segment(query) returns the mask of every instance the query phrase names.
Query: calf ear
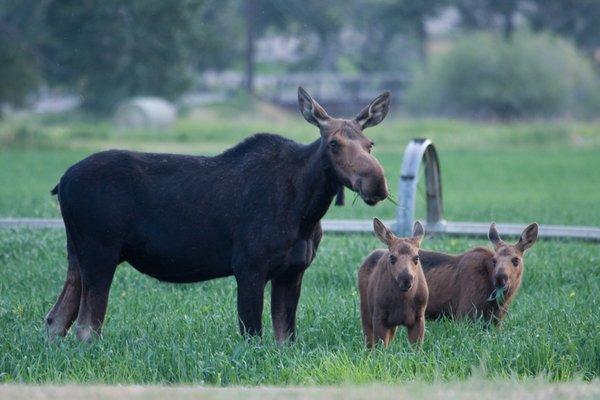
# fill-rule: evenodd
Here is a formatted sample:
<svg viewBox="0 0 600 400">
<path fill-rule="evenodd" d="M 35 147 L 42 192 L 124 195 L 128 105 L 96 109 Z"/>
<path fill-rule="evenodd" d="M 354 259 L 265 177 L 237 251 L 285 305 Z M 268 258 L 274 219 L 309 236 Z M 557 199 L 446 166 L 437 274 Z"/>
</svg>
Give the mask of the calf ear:
<svg viewBox="0 0 600 400">
<path fill-rule="evenodd" d="M 373 223 L 374 231 L 377 237 L 385 244 L 389 247 L 393 244 L 394 240 L 396 237 L 378 218 L 374 218 Z"/>
<path fill-rule="evenodd" d="M 413 238 L 419 247 L 425 233 L 423 227 L 420 221 L 415 221 L 413 229 Z"/>
<path fill-rule="evenodd" d="M 355 121 L 364 129 L 379 124 L 386 116 L 389 110 L 391 92 L 386 91 L 373 100 L 370 104 L 363 109 L 359 113 L 355 118 Z"/>
<path fill-rule="evenodd" d="M 538 233 L 539 227 L 537 223 L 532 223 L 524 229 L 519 240 L 515 246 L 522 252 L 530 248 L 536 241 L 538 237 Z"/>
<path fill-rule="evenodd" d="M 491 242 L 496 248 L 502 244 L 503 242 L 498 232 L 495 221 L 494 223 L 493 221 L 489 228 L 488 237 Z"/>
<path fill-rule="evenodd" d="M 298 99 L 300 110 L 305 119 L 310 123 L 318 127 L 320 127 L 327 123 L 331 118 L 326 112 L 323 107 L 312 98 L 304 88 L 298 86 Z"/>
</svg>

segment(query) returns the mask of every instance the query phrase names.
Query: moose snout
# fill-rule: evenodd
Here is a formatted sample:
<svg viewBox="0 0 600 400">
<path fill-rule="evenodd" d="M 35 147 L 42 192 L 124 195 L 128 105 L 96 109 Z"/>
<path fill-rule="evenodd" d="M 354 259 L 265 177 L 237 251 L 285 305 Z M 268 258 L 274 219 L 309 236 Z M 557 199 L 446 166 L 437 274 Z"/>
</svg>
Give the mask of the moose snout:
<svg viewBox="0 0 600 400">
<path fill-rule="evenodd" d="M 403 276 L 398 276 L 396 279 L 397 284 L 401 291 L 405 292 L 409 290 L 413 285 L 414 279 L 415 278 L 411 276 L 401 275 Z"/>
<path fill-rule="evenodd" d="M 504 288 L 507 286 L 508 282 L 508 276 L 505 274 L 504 273 L 496 275 L 495 280 L 495 286 L 498 288 Z"/>
<path fill-rule="evenodd" d="M 364 201 L 369 205 L 374 205 L 380 201 L 388 197 L 388 191 L 386 182 L 385 177 L 381 176 L 382 177 L 365 177 L 359 178 L 354 185 Z"/>
</svg>

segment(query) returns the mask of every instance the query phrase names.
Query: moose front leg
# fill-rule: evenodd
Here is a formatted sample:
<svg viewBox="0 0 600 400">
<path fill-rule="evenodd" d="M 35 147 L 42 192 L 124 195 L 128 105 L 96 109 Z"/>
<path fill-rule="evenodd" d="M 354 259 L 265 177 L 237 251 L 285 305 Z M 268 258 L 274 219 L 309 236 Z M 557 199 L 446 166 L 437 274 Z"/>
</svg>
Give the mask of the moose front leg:
<svg viewBox="0 0 600 400">
<path fill-rule="evenodd" d="M 407 327 L 408 333 L 408 338 L 410 343 L 413 344 L 417 343 L 421 345 L 424 339 L 425 325 L 425 319 L 424 315 L 416 315 L 415 321 L 413 325 Z"/>
<path fill-rule="evenodd" d="M 296 316 L 297 307 L 300 295 L 303 272 L 271 280 L 272 287 L 271 300 L 271 310 L 274 333 L 277 343 L 282 344 L 288 339 L 295 340 Z"/>
<path fill-rule="evenodd" d="M 262 318 L 264 295 L 264 290 L 266 282 L 263 276 L 255 272 L 245 272 L 236 275 L 237 287 L 237 303 L 239 322 L 239 326 L 241 334 L 246 337 L 253 336 L 260 336 L 262 333 Z"/>
<path fill-rule="evenodd" d="M 377 317 L 374 317 L 373 322 L 373 328 L 375 343 L 383 342 L 384 347 L 388 347 L 391 339 L 391 331 L 386 325 L 383 320 Z"/>
</svg>

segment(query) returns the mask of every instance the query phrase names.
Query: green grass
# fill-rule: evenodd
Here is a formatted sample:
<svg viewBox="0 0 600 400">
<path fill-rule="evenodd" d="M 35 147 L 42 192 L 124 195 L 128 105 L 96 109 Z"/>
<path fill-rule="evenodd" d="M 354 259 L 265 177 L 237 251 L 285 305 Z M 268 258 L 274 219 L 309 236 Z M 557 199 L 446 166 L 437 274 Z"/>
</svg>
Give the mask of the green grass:
<svg viewBox="0 0 600 400">
<path fill-rule="evenodd" d="M 486 221 L 519 222 L 526 223 L 534 221 L 546 224 L 600 225 L 600 216 L 596 205 L 600 203 L 600 152 L 596 149 L 565 148 L 561 150 L 497 149 L 464 150 L 440 146 L 445 217 L 454 221 Z M 45 150 L 11 150 L 0 151 L 0 216 L 59 217 L 56 199 L 50 196 L 49 191 L 57 182 L 68 166 L 90 153 L 80 150 L 49 151 Z M 354 194 L 348 191 L 346 207 L 331 207 L 327 218 L 393 218 L 395 207 L 389 200 L 371 209 L 359 200 L 352 206 Z M 375 154 L 383 164 L 392 192 L 397 198 L 397 185 L 402 156 L 382 148 L 376 150 Z M 418 216 L 424 217 L 424 199 L 421 193 L 417 198 Z"/>
<path fill-rule="evenodd" d="M 600 246 L 591 243 L 572 241 L 541 241 L 527 254 L 524 284 L 501 330 L 484 331 L 480 325 L 439 320 L 428 324 L 423 350 L 410 350 L 403 330 L 388 351 L 367 352 L 361 340 L 355 272 L 362 258 L 379 245 L 371 235 L 326 235 L 312 267 L 307 271 L 298 315 L 299 339 L 295 344 L 281 348 L 274 345 L 267 303 L 265 311 L 265 338 L 245 343 L 238 334 L 235 306 L 235 285 L 231 278 L 190 285 L 162 284 L 125 266 L 118 269 L 112 291 L 103 340 L 81 345 L 72 337 L 51 344 L 44 339 L 42 319 L 55 300 L 62 285 L 66 268 L 65 240 L 63 231 L 0 231 L 0 381 L 32 383 L 182 383 L 226 385 L 311 385 L 376 382 L 394 384 L 410 381 L 462 380 L 468 377 L 565 380 L 598 378 L 600 371 L 600 303 Z M 377 143 L 374 153 L 381 161 L 394 194 L 405 145 L 411 137 L 432 137 L 441 157 L 445 217 L 450 220 L 592 225 L 600 225 L 600 124 L 596 122 L 518 122 L 507 124 L 437 120 L 391 119 L 366 133 Z M 96 121 L 84 116 L 19 118 L 0 123 L 0 217 L 59 217 L 56 201 L 48 194 L 67 167 L 94 151 L 113 147 L 198 154 L 216 154 L 254 131 L 271 131 L 305 143 L 316 139 L 317 131 L 298 117 L 262 104 L 250 108 L 243 101 L 233 107 L 217 107 L 190 112 L 167 131 L 118 132 L 106 121 Z M 327 218 L 393 218 L 394 205 L 387 201 L 371 209 L 348 193 L 345 208 L 331 207 Z M 485 242 L 481 239 L 428 239 L 423 246 L 457 253 Z M 423 217 L 423 197 L 418 198 L 418 216 Z"/>
<path fill-rule="evenodd" d="M 274 345 L 267 301 L 264 315 L 265 337 L 261 340 L 243 341 L 237 333 L 234 280 L 229 278 L 199 284 L 175 285 L 160 283 L 124 265 L 118 269 L 112 289 L 103 340 L 81 345 L 71 335 L 65 340 L 49 343 L 44 339 L 42 319 L 61 289 L 66 270 L 64 233 L 57 231 L 21 231 L 0 231 L 0 325 L 3 329 L 0 344 L 0 381 L 34 383 L 98 382 L 107 383 L 199 383 L 222 385 L 309 385 L 380 382 L 390 384 L 415 380 L 424 381 L 465 379 L 473 375 L 488 378 L 524 378 L 541 376 L 550 380 L 594 379 L 600 374 L 599 306 L 600 280 L 600 246 L 582 242 L 541 241 L 527 254 L 523 285 L 501 329 L 484 330 L 481 325 L 443 320 L 427 323 L 425 344 L 421 350 L 412 350 L 407 343 L 405 330 L 401 330 L 390 348 L 371 353 L 365 349 L 361 336 L 356 283 L 356 270 L 363 257 L 380 244 L 370 235 L 326 236 L 314 263 L 306 273 L 298 315 L 299 335 L 297 343 L 281 348 Z M 475 239 L 432 239 L 424 242 L 425 247 L 455 252 L 486 242 Z"/>
</svg>

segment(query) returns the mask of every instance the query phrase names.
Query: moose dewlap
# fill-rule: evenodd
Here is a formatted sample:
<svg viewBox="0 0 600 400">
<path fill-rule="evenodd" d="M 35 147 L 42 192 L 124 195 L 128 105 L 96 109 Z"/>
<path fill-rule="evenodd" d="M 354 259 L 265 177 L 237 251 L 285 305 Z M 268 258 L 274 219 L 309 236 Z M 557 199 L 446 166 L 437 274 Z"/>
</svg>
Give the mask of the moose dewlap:
<svg viewBox="0 0 600 400">
<path fill-rule="evenodd" d="M 422 342 L 424 337 L 425 319 L 424 315 L 428 298 L 428 290 L 424 274 L 421 267 L 419 255 L 419 248 L 424 232 L 422 225 L 417 221 L 414 226 L 412 238 L 397 238 L 379 219 L 374 218 L 374 230 L 377 237 L 387 246 L 387 250 L 383 249 L 376 250 L 367 257 L 359 268 L 358 279 L 362 325 L 367 346 L 371 348 L 380 340 L 386 348 L 394 337 L 396 328 L 401 325 L 406 326 L 408 331 L 408 338 L 411 343 Z"/>
</svg>

